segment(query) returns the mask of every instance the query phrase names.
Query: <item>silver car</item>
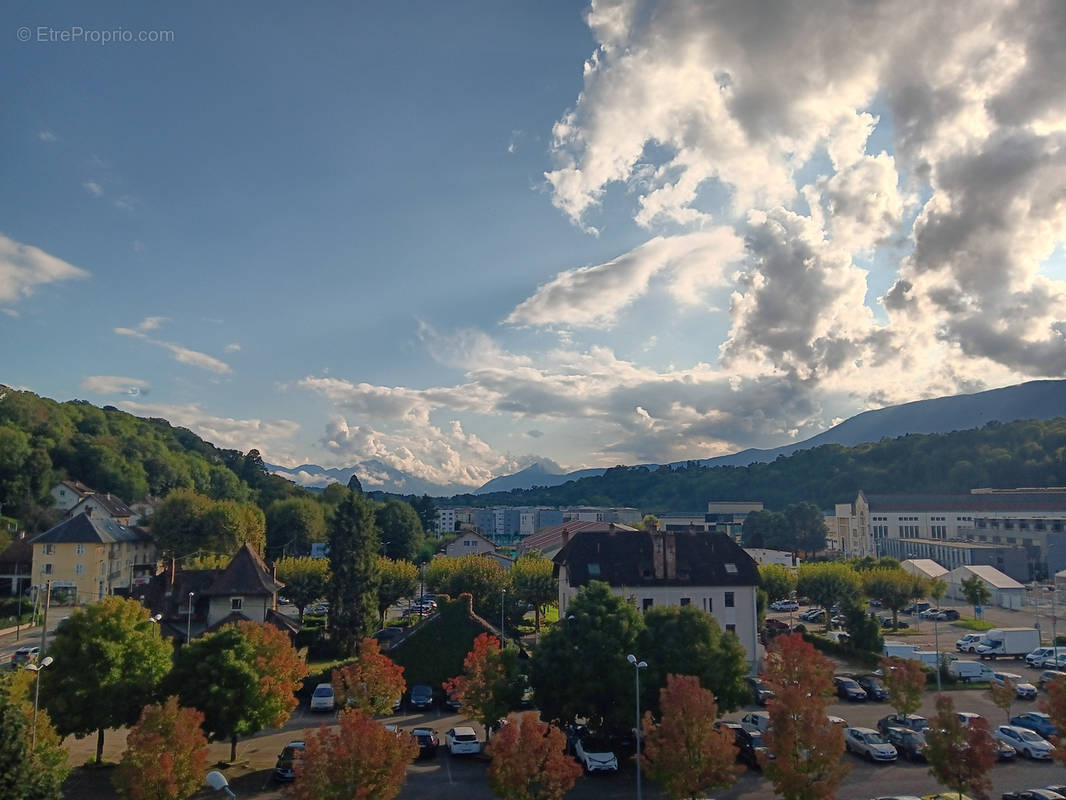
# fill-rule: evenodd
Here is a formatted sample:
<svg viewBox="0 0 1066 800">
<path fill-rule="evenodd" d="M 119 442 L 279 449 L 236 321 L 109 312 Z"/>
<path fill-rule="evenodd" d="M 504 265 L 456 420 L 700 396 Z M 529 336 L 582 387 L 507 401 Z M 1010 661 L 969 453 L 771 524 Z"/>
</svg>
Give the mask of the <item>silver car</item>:
<svg viewBox="0 0 1066 800">
<path fill-rule="evenodd" d="M 876 730 L 870 728 L 850 727 L 845 729 L 845 740 L 846 750 L 874 761 L 883 762 L 894 762 L 899 757 L 896 748 L 885 740 Z"/>
</svg>

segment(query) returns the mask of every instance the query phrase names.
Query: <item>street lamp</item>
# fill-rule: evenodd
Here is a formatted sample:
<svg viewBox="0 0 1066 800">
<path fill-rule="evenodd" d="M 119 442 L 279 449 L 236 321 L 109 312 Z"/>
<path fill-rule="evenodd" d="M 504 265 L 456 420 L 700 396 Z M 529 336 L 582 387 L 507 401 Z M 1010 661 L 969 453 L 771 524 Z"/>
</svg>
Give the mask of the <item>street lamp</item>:
<svg viewBox="0 0 1066 800">
<path fill-rule="evenodd" d="M 207 773 L 206 780 L 210 787 L 216 791 L 222 790 L 231 798 L 236 798 L 236 794 L 230 789 L 226 778 L 220 771 L 214 770 Z"/>
<path fill-rule="evenodd" d="M 188 603 L 186 645 L 191 641 L 191 625 L 193 610 L 193 601 L 195 593 L 191 591 L 188 594 Z"/>
<path fill-rule="evenodd" d="M 505 635 L 505 631 L 504 624 L 505 620 L 504 616 L 506 588 L 501 588 L 501 613 L 500 622 L 501 620 L 500 629 L 501 637 L 500 646 L 502 650 L 504 645 Z"/>
<path fill-rule="evenodd" d="M 636 727 L 635 732 L 635 736 L 637 745 L 636 768 L 636 774 L 637 800 L 642 800 L 641 763 L 641 727 L 640 704 L 640 683 L 639 678 L 640 670 L 648 667 L 646 661 L 639 661 L 632 653 L 627 656 L 627 661 L 634 666 L 635 670 Z"/>
<path fill-rule="evenodd" d="M 31 752 L 35 751 L 37 719 L 39 703 L 39 688 L 40 671 L 46 668 L 54 662 L 52 656 L 47 656 L 38 664 L 27 664 L 25 668 L 34 671 L 36 674 L 35 678 L 36 682 L 33 718 L 32 723 Z"/>
<path fill-rule="evenodd" d="M 420 565 L 419 597 L 419 601 L 422 602 L 424 598 L 424 570 L 426 565 L 426 561 L 422 561 Z"/>
</svg>

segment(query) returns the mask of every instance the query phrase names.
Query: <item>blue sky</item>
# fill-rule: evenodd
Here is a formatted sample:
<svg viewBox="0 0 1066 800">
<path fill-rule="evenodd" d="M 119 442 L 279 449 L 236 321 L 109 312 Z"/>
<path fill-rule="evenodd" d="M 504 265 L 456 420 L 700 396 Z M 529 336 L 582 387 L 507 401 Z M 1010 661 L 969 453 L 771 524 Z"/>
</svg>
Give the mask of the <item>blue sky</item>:
<svg viewBox="0 0 1066 800">
<path fill-rule="evenodd" d="M 966 14 L 961 5 L 882 4 L 876 20 L 862 3 L 825 2 L 768 15 L 757 6 L 620 2 L 574 3 L 212 4 L 23 4 L 3 11 L 4 151 L 0 205 L 0 382 L 61 400 L 77 397 L 186 425 L 222 447 L 258 448 L 276 464 L 378 464 L 443 485 L 474 485 L 546 457 L 567 468 L 705 457 L 809 435 L 868 407 L 1064 374 L 1064 348 L 1062 163 L 1066 113 L 1055 49 L 1039 31 L 1055 28 L 1054 6 Z M 909 57 L 925 38 L 940 36 L 936 57 Z M 164 42 L 101 42 L 104 35 L 135 38 L 162 31 Z"/>
</svg>

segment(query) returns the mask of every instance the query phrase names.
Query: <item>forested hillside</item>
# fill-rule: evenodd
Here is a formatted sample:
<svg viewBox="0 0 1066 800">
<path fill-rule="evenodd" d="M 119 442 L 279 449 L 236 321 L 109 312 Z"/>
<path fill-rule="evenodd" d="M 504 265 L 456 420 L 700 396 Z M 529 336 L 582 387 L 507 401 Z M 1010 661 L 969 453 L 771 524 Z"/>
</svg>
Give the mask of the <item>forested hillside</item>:
<svg viewBox="0 0 1066 800">
<path fill-rule="evenodd" d="M 635 506 L 646 512 L 699 511 L 710 501 L 738 500 L 763 501 L 768 508 L 776 509 L 807 500 L 829 509 L 834 503 L 853 501 L 860 488 L 869 493 L 936 492 L 967 492 L 976 487 L 1066 486 L 1066 417 L 1051 420 L 990 423 L 983 428 L 944 434 L 910 435 L 852 447 L 825 445 L 773 461 L 741 467 L 707 467 L 692 463 L 676 468 L 614 467 L 600 477 L 591 477 L 554 487 L 478 495 L 461 495 L 451 498 L 449 505 L 491 506 L 496 505 L 580 505 Z"/>
</svg>

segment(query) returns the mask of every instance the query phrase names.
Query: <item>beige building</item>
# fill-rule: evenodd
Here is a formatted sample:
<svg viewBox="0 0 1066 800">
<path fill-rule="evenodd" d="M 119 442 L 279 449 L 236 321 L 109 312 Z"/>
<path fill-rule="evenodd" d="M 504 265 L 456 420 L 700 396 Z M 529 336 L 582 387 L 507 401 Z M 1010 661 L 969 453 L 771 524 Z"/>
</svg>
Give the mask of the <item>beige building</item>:
<svg viewBox="0 0 1066 800">
<path fill-rule="evenodd" d="M 88 603 L 121 590 L 136 594 L 136 588 L 149 582 L 156 573 L 158 550 L 154 540 L 142 529 L 126 526 L 112 519 L 94 514 L 90 507 L 86 512 L 69 518 L 29 541 L 32 547 L 32 583 L 43 589 L 49 581 L 56 597 L 78 603 Z"/>
<path fill-rule="evenodd" d="M 744 648 L 751 668 L 756 670 L 761 654 L 757 633 L 756 590 L 759 580 L 757 567 L 753 559 L 726 534 L 700 531 L 668 532 L 626 531 L 617 529 L 607 532 L 583 531 L 566 540 L 554 559 L 558 566 L 560 618 L 565 618 L 567 607 L 579 590 L 595 579 L 607 583 L 613 592 L 627 599 L 643 612 L 657 605 L 678 606 L 692 605 L 710 614 L 724 631 L 735 634 Z"/>
<path fill-rule="evenodd" d="M 475 531 L 462 531 L 456 539 L 444 549 L 447 556 L 457 557 L 467 555 L 478 555 L 494 553 L 496 549 L 495 543 Z"/>
</svg>

